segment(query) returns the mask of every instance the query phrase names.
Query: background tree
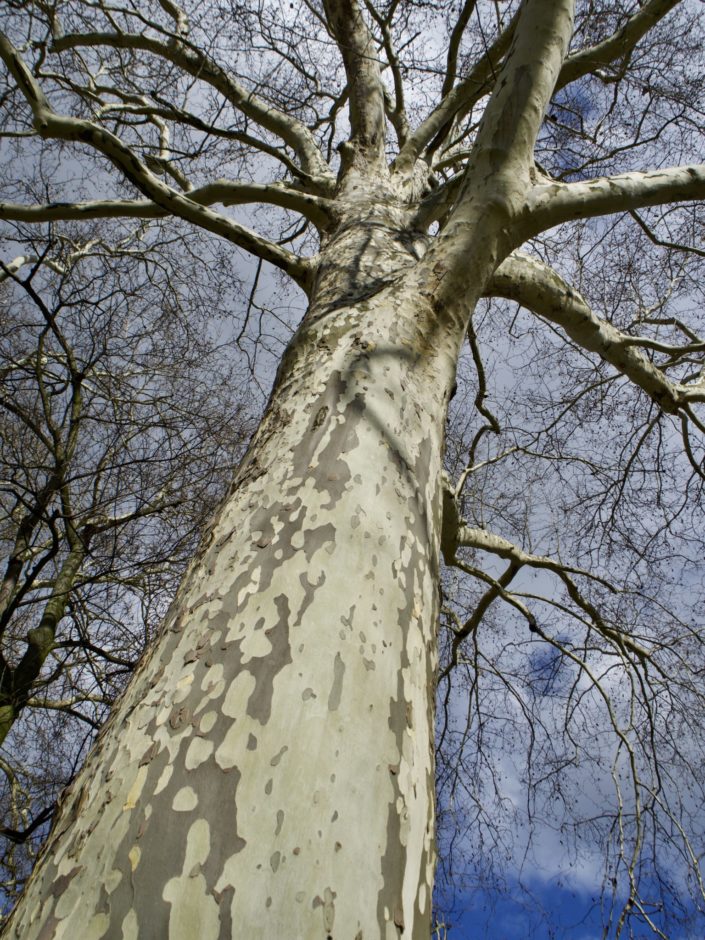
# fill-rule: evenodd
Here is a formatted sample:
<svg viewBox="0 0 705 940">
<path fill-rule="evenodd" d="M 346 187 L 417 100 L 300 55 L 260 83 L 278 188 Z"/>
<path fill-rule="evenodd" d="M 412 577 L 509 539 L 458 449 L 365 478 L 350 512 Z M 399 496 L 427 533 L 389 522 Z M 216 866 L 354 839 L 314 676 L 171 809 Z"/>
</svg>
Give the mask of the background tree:
<svg viewBox="0 0 705 940">
<path fill-rule="evenodd" d="M 3 891 L 8 902 L 22 885 L 60 788 L 69 780 L 159 622 L 206 521 L 226 487 L 236 453 L 244 438 L 245 419 L 232 395 L 236 390 L 224 351 L 200 319 L 189 324 L 190 304 L 182 277 L 169 270 L 169 254 L 143 242 L 144 232 L 137 228 L 112 249 L 99 236 L 79 245 L 67 235 L 32 238 L 31 251 L 4 265 L 0 299 L 3 361 L 0 391 L 1 532 L 5 560 L 0 609 L 2 673 L 0 686 L 4 817 Z"/>
<path fill-rule="evenodd" d="M 114 4 L 68 1 L 12 5 L 0 49 L 6 68 L 6 146 L 50 165 L 69 153 L 82 166 L 39 192 L 9 168 L 2 216 L 21 224 L 136 218 L 181 234 L 184 222 L 210 234 L 257 259 L 240 343 L 258 338 L 266 363 L 280 358 L 272 396 L 225 504 L 196 554 L 160 634 L 66 797 L 46 851 L 7 930 L 16 937 L 54 936 L 79 927 L 94 937 L 161 936 L 428 936 L 435 860 L 433 694 L 438 677 L 440 844 L 456 843 L 445 870 L 478 884 L 478 873 L 535 889 L 547 857 L 562 851 L 545 834 L 554 829 L 570 863 L 599 885 L 607 933 L 680 930 L 702 921 L 701 649 L 703 424 L 700 201 L 705 194 L 702 148 L 702 34 L 698 5 L 676 0 L 433 4 L 330 1 L 297 4 Z M 288 276 L 309 305 L 296 327 L 261 297 L 265 264 Z M 449 567 L 440 638 L 436 640 L 440 548 Z M 447 477 L 441 476 L 445 420 L 451 398 Z"/>
</svg>

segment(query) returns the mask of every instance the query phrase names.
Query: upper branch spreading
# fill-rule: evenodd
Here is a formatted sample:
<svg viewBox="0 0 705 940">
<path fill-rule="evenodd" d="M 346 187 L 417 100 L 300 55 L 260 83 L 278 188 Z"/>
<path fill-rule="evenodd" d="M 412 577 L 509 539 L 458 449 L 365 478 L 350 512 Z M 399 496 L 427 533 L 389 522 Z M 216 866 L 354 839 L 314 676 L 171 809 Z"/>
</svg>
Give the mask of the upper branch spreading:
<svg viewBox="0 0 705 940">
<path fill-rule="evenodd" d="M 53 49 L 57 52 L 84 47 L 105 46 L 112 48 L 149 52 L 173 63 L 195 78 L 207 82 L 238 110 L 266 129 L 279 136 L 297 153 L 303 171 L 311 176 L 324 179 L 330 176 L 330 172 L 310 131 L 296 119 L 276 109 L 244 87 L 201 50 L 191 44 L 182 41 L 172 42 L 162 42 L 149 36 L 137 34 L 96 32 L 58 36 L 54 40 Z"/>
<path fill-rule="evenodd" d="M 310 281 L 310 262 L 302 259 L 244 227 L 196 202 L 160 181 L 122 140 L 109 131 L 87 120 L 60 115 L 54 111 L 39 84 L 6 36 L 0 33 L 0 55 L 31 108 L 36 128 L 41 137 L 64 140 L 87 144 L 103 154 L 142 192 L 158 207 L 223 237 L 281 268 L 306 290 Z"/>
<path fill-rule="evenodd" d="M 365 165 L 379 171 L 384 164 L 385 150 L 385 119 L 384 92 L 373 38 L 362 16 L 358 0 L 325 0 L 324 7 L 329 28 L 339 47 L 345 68 L 349 95 L 349 112 L 351 132 L 350 142 L 362 158 Z"/>
</svg>

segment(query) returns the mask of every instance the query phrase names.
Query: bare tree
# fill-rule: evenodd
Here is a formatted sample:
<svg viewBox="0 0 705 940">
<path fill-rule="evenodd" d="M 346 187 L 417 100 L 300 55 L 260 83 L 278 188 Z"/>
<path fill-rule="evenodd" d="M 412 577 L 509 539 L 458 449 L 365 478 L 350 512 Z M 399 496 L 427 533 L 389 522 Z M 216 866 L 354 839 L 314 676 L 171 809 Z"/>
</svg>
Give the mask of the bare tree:
<svg viewBox="0 0 705 940">
<path fill-rule="evenodd" d="M 701 644 L 703 431 L 702 201 L 702 34 L 698 5 L 687 0 L 468 2 L 456 5 L 345 0 L 241 5 L 67 1 L 11 4 L 5 16 L 5 148 L 58 168 L 68 154 L 82 168 L 38 189 L 6 162 L 2 218 L 25 225 L 128 218 L 178 233 L 187 224 L 257 259 L 248 308 L 238 339 L 256 335 L 269 357 L 286 338 L 263 419 L 156 639 L 63 801 L 45 852 L 7 928 L 8 936 L 45 938 L 80 929 L 92 937 L 422 937 L 431 931 L 436 842 L 434 795 L 434 696 L 438 681 L 440 837 L 455 834 L 454 868 L 467 878 L 497 871 L 497 850 L 519 853 L 518 878 L 528 885 L 541 835 L 522 843 L 517 788 L 525 787 L 528 826 L 556 826 L 577 857 L 599 843 L 606 930 L 668 932 L 672 922 L 702 918 Z M 279 270 L 305 298 L 307 309 L 291 339 L 260 295 L 263 265 Z M 449 567 L 439 635 L 440 549 Z M 445 475 L 442 470 L 448 406 L 452 420 Z"/>
<path fill-rule="evenodd" d="M 224 357 L 225 350 L 209 338 L 202 317 L 191 326 L 176 276 L 164 280 L 137 230 L 110 251 L 98 236 L 79 246 L 64 235 L 12 260 L 3 266 L 0 395 L 0 531 L 5 559 L 0 608 L 2 670 L 0 684 L 4 820 L 3 891 L 8 901 L 27 874 L 27 863 L 46 828 L 58 790 L 70 780 L 82 754 L 134 667 L 159 620 L 212 509 L 228 485 L 228 471 L 244 438 L 245 422 Z M 162 248 L 158 264 L 164 269 L 169 261 Z M 17 719 L 25 715 L 15 733 L 7 738 Z"/>
</svg>

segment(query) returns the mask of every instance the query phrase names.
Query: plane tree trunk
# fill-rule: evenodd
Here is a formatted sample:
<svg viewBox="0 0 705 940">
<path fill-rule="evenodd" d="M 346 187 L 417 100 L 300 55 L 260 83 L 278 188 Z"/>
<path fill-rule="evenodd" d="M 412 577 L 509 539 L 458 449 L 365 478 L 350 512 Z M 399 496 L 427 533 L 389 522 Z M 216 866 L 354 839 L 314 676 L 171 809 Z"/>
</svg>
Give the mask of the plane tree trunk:
<svg viewBox="0 0 705 940">
<path fill-rule="evenodd" d="M 356 225 L 341 224 L 324 246 L 310 309 L 282 361 L 268 409 L 226 500 L 178 594 L 159 638 L 144 660 L 61 807 L 52 835 L 7 932 L 23 940 L 54 937 L 136 938 L 333 937 L 348 940 L 429 936 L 434 861 L 433 710 L 444 419 L 454 377 L 460 333 L 448 328 L 405 270 L 416 262 L 425 244 L 406 227 L 401 209 L 366 213 L 356 206 Z"/>
<path fill-rule="evenodd" d="M 433 719 L 444 424 L 462 338 L 472 309 L 501 261 L 531 233 L 525 215 L 531 147 L 570 34 L 570 3 L 527 5 L 530 28 L 508 57 L 513 64 L 488 108 L 452 212 L 439 239 L 428 237 L 429 215 L 419 211 L 429 172 L 423 161 L 386 169 L 383 98 L 371 43 L 354 3 L 326 4 L 352 86 L 352 135 L 341 151 L 341 168 L 316 262 L 299 262 L 296 276 L 309 290 L 310 308 L 282 360 L 267 411 L 219 515 L 184 581 L 160 637 L 130 685 L 62 806 L 52 836 L 7 931 L 18 940 L 48 940 L 77 934 L 88 940 L 227 940 L 231 937 L 372 940 L 429 938 L 434 864 Z M 506 103 L 518 89 L 524 106 L 520 120 Z M 29 78 L 11 59 L 19 81 Z"/>
</svg>

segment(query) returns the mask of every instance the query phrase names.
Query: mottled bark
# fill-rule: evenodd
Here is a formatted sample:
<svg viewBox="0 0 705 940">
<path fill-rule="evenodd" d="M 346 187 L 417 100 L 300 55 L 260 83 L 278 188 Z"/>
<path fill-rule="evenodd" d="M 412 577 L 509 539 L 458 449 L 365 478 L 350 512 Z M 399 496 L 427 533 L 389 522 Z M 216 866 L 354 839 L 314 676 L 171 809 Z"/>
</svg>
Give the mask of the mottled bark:
<svg viewBox="0 0 705 940">
<path fill-rule="evenodd" d="M 403 229 L 404 211 L 388 207 L 376 213 L 356 204 L 357 225 L 343 225 L 325 246 L 311 308 L 283 360 L 268 410 L 213 529 L 188 574 L 157 643 L 145 660 L 60 809 L 48 846 L 6 933 L 25 940 L 76 935 L 88 938 L 350 938 L 429 937 L 434 860 L 433 712 L 441 498 L 440 476 L 445 410 L 453 381 L 460 334 L 437 320 L 433 306 L 403 273 L 423 252 L 423 240 Z"/>
<path fill-rule="evenodd" d="M 453 212 L 442 235 L 428 252 L 428 235 L 415 227 L 409 175 L 369 164 L 376 111 L 358 112 L 359 134 L 342 154 L 334 223 L 324 233 L 316 262 L 302 262 L 312 305 L 281 363 L 270 405 L 226 504 L 181 588 L 161 637 L 121 701 L 56 818 L 52 839 L 8 928 L 9 937 L 47 940 L 77 933 L 90 938 L 317 938 L 368 940 L 429 937 L 434 862 L 433 725 L 443 432 L 458 352 L 471 310 L 503 257 L 523 238 L 522 214 L 531 180 L 528 155 L 570 34 L 570 3 L 541 4 L 527 8 L 529 39 L 515 43 Z M 502 115 L 518 88 L 520 107 Z M 343 25 L 347 4 L 332 4 Z"/>
</svg>

